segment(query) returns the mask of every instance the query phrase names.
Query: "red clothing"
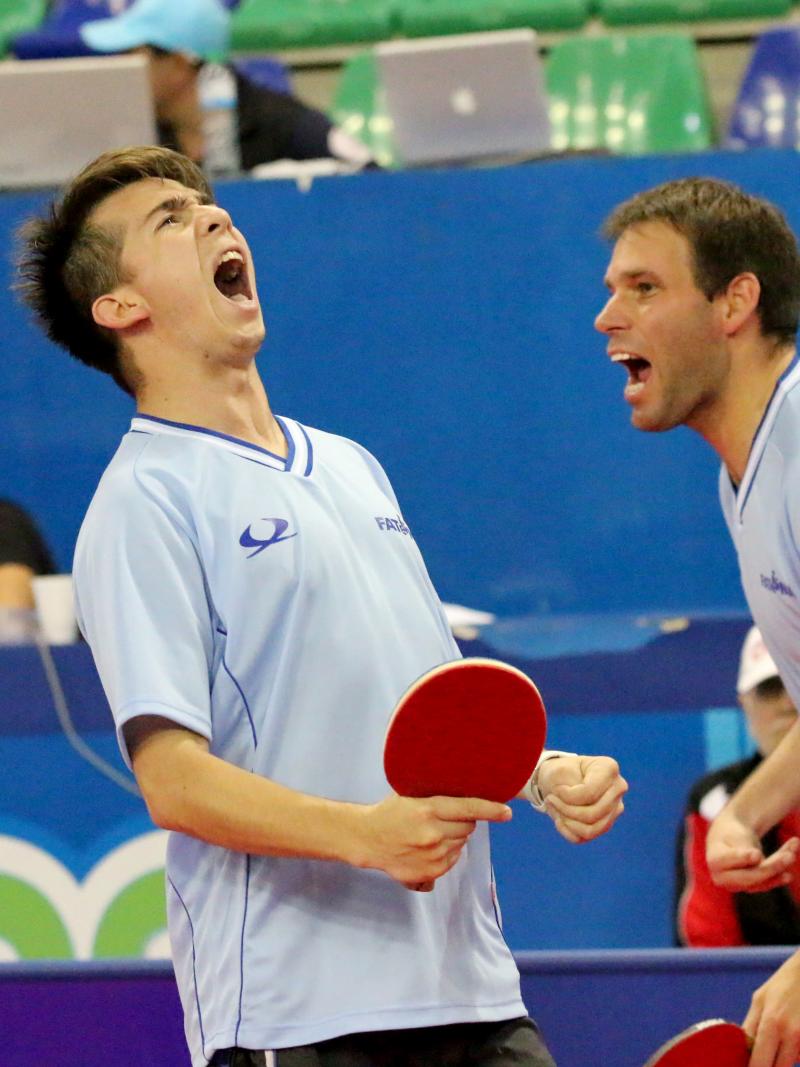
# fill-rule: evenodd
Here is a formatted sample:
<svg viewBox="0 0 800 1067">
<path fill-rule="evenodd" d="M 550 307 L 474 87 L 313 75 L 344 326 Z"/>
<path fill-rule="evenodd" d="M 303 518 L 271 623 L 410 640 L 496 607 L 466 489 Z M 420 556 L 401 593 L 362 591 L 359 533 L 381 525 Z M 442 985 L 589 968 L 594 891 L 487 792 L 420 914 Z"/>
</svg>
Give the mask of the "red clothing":
<svg viewBox="0 0 800 1067">
<path fill-rule="evenodd" d="M 795 867 L 793 884 L 761 893 L 734 893 L 713 884 L 706 861 L 706 843 L 710 822 L 730 796 L 761 761 L 760 755 L 729 765 L 707 775 L 695 784 L 690 794 L 683 826 L 678 838 L 675 919 L 676 943 L 692 947 L 713 947 L 792 944 L 800 944 L 800 859 Z M 761 841 L 765 854 L 769 854 L 791 836 L 800 836 L 800 813 L 792 813 Z"/>
</svg>

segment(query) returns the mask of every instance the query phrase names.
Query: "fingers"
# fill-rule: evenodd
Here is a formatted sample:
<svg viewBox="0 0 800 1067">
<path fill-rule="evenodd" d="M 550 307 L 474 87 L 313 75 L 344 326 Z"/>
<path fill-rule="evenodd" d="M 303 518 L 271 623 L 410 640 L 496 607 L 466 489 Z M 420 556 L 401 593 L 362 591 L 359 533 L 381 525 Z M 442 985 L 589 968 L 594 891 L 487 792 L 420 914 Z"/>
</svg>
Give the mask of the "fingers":
<svg viewBox="0 0 800 1067">
<path fill-rule="evenodd" d="M 786 842 L 774 853 L 766 858 L 756 849 L 743 849 L 718 847 L 708 856 L 708 866 L 715 884 L 732 891 L 749 892 L 762 892 L 775 887 L 788 884 L 792 879 L 792 869 L 797 861 L 798 851 L 798 838 L 793 838 Z"/>
<path fill-rule="evenodd" d="M 455 846 L 450 848 L 434 863 L 429 862 L 430 872 L 434 877 L 410 881 L 403 880 L 402 884 L 408 889 L 417 892 L 429 892 L 433 890 L 436 881 L 456 865 L 463 851 L 467 836 Z"/>
<path fill-rule="evenodd" d="M 454 822 L 464 821 L 473 823 L 477 821 L 506 822 L 512 818 L 512 811 L 509 805 L 477 798 L 441 797 L 426 798 L 431 805 L 436 816 L 443 821 Z"/>
<path fill-rule="evenodd" d="M 621 800 L 617 802 L 612 811 L 593 822 L 564 815 L 551 806 L 550 798 L 547 799 L 546 808 L 558 831 L 565 839 L 574 844 L 581 844 L 593 840 L 608 831 L 624 811 L 624 804 Z"/>
<path fill-rule="evenodd" d="M 553 791 L 564 803 L 579 808 L 588 808 L 605 800 L 616 801 L 628 790 L 628 782 L 620 775 L 618 763 L 610 757 L 581 757 L 582 780 L 576 783 L 556 785 Z"/>
<path fill-rule="evenodd" d="M 600 797 L 593 802 L 582 805 L 571 800 L 582 786 L 563 786 L 554 788 L 546 797 L 546 809 L 555 822 L 561 833 L 566 828 L 578 841 L 590 840 L 607 831 L 624 811 L 624 803 L 622 799 L 628 787 L 624 779 L 619 777 L 605 791 Z"/>
<path fill-rule="evenodd" d="M 621 798 L 625 790 L 616 788 L 611 790 L 599 800 L 591 804 L 581 805 L 567 801 L 563 797 L 563 789 L 556 789 L 551 792 L 546 799 L 546 807 L 551 808 L 563 818 L 587 825 L 595 825 L 606 820 L 612 815 L 616 817 L 624 808 Z"/>
<path fill-rule="evenodd" d="M 751 1042 L 754 1042 L 761 1017 L 762 1011 L 760 1002 L 755 996 L 751 1002 L 748 1012 L 742 1024 L 742 1026 Z"/>
<path fill-rule="evenodd" d="M 753 1043 L 748 1067 L 794 1067 L 800 1057 L 800 1026 L 782 1014 L 773 1014 L 759 1006 L 752 1005 L 743 1027 Z"/>
<path fill-rule="evenodd" d="M 753 1042 L 749 1067 L 794 1067 L 800 1056 L 800 953 L 794 953 L 755 993 L 742 1027 Z"/>
<path fill-rule="evenodd" d="M 391 794 L 382 801 L 365 810 L 359 828 L 366 828 L 366 858 L 360 860 L 360 865 L 376 867 L 384 871 L 407 888 L 417 891 L 428 891 L 428 885 L 446 873 L 457 863 L 469 837 L 474 831 L 478 820 L 508 821 L 512 814 L 507 805 L 473 798 L 407 798 Z"/>
</svg>

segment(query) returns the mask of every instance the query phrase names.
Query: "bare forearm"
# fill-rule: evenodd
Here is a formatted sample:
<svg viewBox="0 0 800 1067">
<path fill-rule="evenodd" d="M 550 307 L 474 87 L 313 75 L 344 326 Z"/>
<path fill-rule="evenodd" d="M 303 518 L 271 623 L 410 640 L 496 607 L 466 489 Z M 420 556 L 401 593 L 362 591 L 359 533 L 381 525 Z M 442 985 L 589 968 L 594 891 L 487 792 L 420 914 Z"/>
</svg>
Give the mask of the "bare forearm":
<svg viewBox="0 0 800 1067">
<path fill-rule="evenodd" d="M 794 725 L 778 747 L 742 785 L 728 804 L 727 810 L 761 837 L 790 811 L 800 806 L 800 721 Z"/>
<path fill-rule="evenodd" d="M 367 859 L 361 833 L 367 807 L 342 803 L 301 793 L 220 760 L 190 738 L 166 738 L 161 735 L 142 745 L 134 759 L 134 769 L 154 822 L 167 829 L 179 831 L 231 850 L 265 855 L 310 857 L 362 865 Z"/>
<path fill-rule="evenodd" d="M 354 866 L 381 870 L 408 887 L 428 886 L 454 866 L 478 820 L 505 822 L 512 816 L 508 806 L 476 798 L 404 798 L 391 793 L 375 804 L 356 804 L 333 801 L 298 792 L 210 755 L 207 740 L 163 718 L 145 715 L 126 724 L 124 731 L 135 773 L 153 819 L 159 825 L 231 850 L 256 854 L 338 861 Z"/>
</svg>

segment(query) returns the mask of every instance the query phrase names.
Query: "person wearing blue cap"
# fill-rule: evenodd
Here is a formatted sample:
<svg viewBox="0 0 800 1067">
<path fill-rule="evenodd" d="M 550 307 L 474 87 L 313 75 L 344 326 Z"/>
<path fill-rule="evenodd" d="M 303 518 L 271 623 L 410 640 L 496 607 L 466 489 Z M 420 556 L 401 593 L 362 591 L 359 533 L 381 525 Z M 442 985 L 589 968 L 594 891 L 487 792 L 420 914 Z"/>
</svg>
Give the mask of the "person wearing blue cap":
<svg viewBox="0 0 800 1067">
<path fill-rule="evenodd" d="M 84 23 L 79 32 L 86 45 L 99 53 L 143 52 L 149 61 L 152 88 L 161 144 L 178 150 L 214 174 L 243 172 L 280 159 L 334 158 L 357 169 L 373 163 L 369 150 L 345 131 L 333 125 L 327 116 L 292 96 L 257 85 L 233 67 L 222 63 L 230 43 L 230 13 L 219 0 L 137 0 L 117 16 Z"/>
</svg>

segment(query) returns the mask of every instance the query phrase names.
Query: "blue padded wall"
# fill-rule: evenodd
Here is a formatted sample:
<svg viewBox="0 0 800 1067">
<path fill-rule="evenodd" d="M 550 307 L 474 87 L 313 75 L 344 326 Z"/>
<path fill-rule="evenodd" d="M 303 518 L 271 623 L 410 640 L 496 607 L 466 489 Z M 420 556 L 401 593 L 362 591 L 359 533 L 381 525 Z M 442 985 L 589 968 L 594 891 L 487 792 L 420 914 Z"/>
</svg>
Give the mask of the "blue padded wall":
<svg viewBox="0 0 800 1067">
<path fill-rule="evenodd" d="M 305 194 L 292 183 L 230 183 L 218 192 L 253 245 L 270 332 L 259 362 L 276 410 L 363 441 L 387 467 L 442 596 L 509 615 L 530 612 L 742 607 L 734 559 L 716 505 L 716 463 L 709 450 L 686 430 L 652 438 L 632 431 L 622 397 L 623 373 L 609 365 L 591 323 L 605 296 L 601 279 L 609 251 L 595 234 L 605 214 L 618 200 L 655 181 L 699 171 L 733 178 L 772 197 L 799 221 L 798 158 L 790 154 L 561 161 L 514 168 L 438 173 L 375 174 L 319 181 Z M 0 395 L 0 493 L 15 496 L 34 509 L 66 570 L 82 513 L 130 414 L 130 402 L 109 381 L 72 361 L 39 337 L 8 290 L 9 266 L 0 280 L 0 312 L 4 326 L 4 386 Z M 17 194 L 0 198 L 0 235 L 9 249 L 13 229 L 44 198 Z"/>
</svg>

